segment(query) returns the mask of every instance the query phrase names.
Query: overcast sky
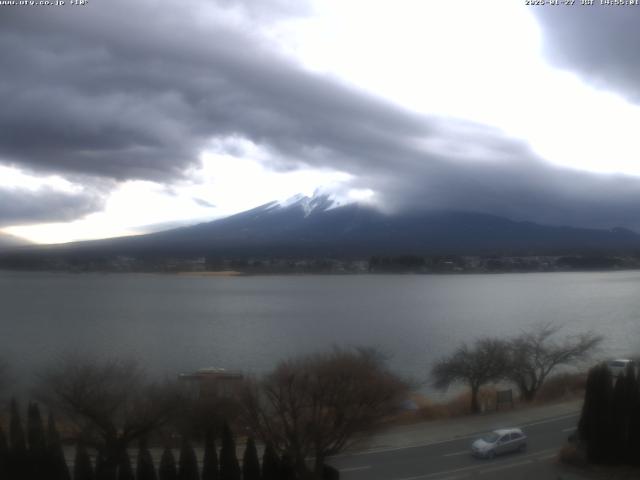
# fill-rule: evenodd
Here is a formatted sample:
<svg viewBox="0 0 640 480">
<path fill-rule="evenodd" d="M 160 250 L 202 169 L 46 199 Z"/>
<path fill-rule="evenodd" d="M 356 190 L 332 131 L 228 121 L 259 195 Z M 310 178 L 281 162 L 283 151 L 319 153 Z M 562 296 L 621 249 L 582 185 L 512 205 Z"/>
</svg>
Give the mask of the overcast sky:
<svg viewBox="0 0 640 480">
<path fill-rule="evenodd" d="M 407 209 L 449 209 L 487 212 L 519 220 L 603 228 L 619 226 L 640 229 L 640 106 L 639 7 L 529 6 L 518 0 L 435 2 L 420 0 L 192 0 L 188 2 L 149 0 L 91 0 L 83 6 L 0 6 L 0 230 L 38 242 L 57 242 L 135 233 L 216 218 L 299 193 L 312 194 L 317 188 L 347 199 L 370 202 L 387 211 Z"/>
</svg>

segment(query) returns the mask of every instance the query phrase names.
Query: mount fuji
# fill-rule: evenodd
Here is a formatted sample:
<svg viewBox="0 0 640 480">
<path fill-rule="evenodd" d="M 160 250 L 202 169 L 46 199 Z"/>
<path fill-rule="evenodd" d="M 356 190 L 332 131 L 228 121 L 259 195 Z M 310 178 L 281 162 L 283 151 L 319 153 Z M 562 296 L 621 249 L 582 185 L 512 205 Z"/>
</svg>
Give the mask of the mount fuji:
<svg viewBox="0 0 640 480">
<path fill-rule="evenodd" d="M 385 214 L 370 205 L 359 203 L 343 203 L 326 194 L 317 194 L 311 197 L 300 195 L 283 202 L 273 202 L 224 218 L 191 226 L 143 235 L 52 246 L 40 251 L 74 257 L 119 255 L 156 258 L 209 256 L 224 257 L 247 257 L 366 258 L 373 255 L 497 254 L 502 255 L 559 254 L 589 252 L 637 251 L 640 247 L 640 236 L 630 230 L 619 228 L 608 230 L 543 225 L 518 221 L 481 213 L 442 211 L 416 211 Z"/>
</svg>

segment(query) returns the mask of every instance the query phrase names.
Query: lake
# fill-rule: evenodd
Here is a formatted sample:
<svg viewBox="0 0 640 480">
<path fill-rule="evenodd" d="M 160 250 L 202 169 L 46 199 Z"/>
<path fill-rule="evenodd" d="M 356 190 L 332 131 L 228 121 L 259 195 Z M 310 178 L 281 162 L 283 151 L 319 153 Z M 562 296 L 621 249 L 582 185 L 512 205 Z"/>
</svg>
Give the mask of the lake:
<svg viewBox="0 0 640 480">
<path fill-rule="evenodd" d="M 93 355 L 135 357 L 151 372 L 170 376 L 210 365 L 256 373 L 265 372 L 287 356 L 327 349 L 334 345 L 377 346 L 390 355 L 391 368 L 418 381 L 425 380 L 433 360 L 452 351 L 460 343 L 482 336 L 509 336 L 539 321 L 553 321 L 563 325 L 565 334 L 578 333 L 592 329 L 607 336 L 600 357 L 621 356 L 640 351 L 640 272 L 558 273 L 467 275 L 388 275 L 209 277 L 141 274 L 76 274 L 9 272 L 0 272 L 0 355 L 8 360 L 16 377 L 27 380 L 65 352 L 85 352 Z"/>
</svg>

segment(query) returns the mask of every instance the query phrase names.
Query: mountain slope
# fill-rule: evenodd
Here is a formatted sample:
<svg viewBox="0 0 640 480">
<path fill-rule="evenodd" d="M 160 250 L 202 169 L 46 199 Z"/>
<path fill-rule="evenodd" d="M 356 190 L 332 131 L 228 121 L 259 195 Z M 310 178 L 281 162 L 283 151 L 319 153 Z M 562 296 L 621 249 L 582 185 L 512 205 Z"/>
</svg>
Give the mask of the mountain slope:
<svg viewBox="0 0 640 480">
<path fill-rule="evenodd" d="M 25 240 L 8 234 L 0 233 L 0 251 L 24 246 L 31 244 Z"/>
<path fill-rule="evenodd" d="M 178 256 L 238 256 L 365 257 L 373 255 L 424 254 L 555 254 L 590 251 L 628 251 L 640 248 L 640 236 L 626 229 L 602 230 L 538 225 L 530 222 L 517 222 L 491 215 L 461 212 L 411 212 L 387 216 L 369 206 L 354 204 L 340 205 L 326 195 L 310 197 L 298 197 L 283 203 L 274 202 L 219 220 L 152 234 L 51 247 L 48 252 L 81 255 Z"/>
</svg>

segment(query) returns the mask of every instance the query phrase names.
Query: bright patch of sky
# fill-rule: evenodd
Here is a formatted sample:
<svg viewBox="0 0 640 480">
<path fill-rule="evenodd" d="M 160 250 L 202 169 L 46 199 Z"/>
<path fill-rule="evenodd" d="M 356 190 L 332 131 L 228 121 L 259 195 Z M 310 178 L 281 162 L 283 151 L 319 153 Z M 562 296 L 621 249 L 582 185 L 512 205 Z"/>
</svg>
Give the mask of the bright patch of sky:
<svg viewBox="0 0 640 480">
<path fill-rule="evenodd" d="M 30 191 L 37 191 L 47 187 L 61 192 L 70 193 L 78 193 L 82 190 L 82 186 L 71 182 L 58 175 L 39 176 L 26 173 L 15 167 L 5 166 L 0 165 L 0 188 L 15 189 L 22 189 Z"/>
<path fill-rule="evenodd" d="M 466 119 L 497 127 L 509 135 L 527 141 L 532 150 L 548 161 L 564 166 L 597 172 L 616 172 L 640 176 L 640 145 L 636 140 L 635 130 L 640 121 L 640 108 L 613 93 L 595 89 L 573 74 L 552 68 L 542 56 L 541 32 L 528 6 L 511 0 L 451 2 L 426 2 L 422 0 L 369 1 L 365 0 L 316 0 L 314 16 L 290 21 L 275 37 L 284 51 L 296 57 L 309 69 L 329 74 L 416 111 Z"/>
<path fill-rule="evenodd" d="M 335 188 L 348 185 L 351 175 L 341 172 L 317 169 L 309 169 L 278 172 L 266 168 L 263 164 L 265 153 L 249 141 L 232 138 L 222 142 L 227 149 L 232 145 L 247 157 L 241 158 L 220 152 L 218 147 L 201 155 L 201 167 L 190 170 L 185 181 L 170 186 L 148 181 L 126 181 L 110 194 L 103 211 L 91 214 L 77 221 L 8 227 L 3 230 L 7 233 L 25 238 L 37 243 L 64 243 L 78 240 L 95 239 L 138 234 L 160 229 L 177 227 L 226 216 L 261 205 L 274 200 L 282 200 L 300 193 L 311 196 L 319 186 L 329 185 Z M 368 190 L 346 188 L 345 195 L 352 199 L 370 200 L 374 193 Z M 14 171 L 14 181 L 21 175 L 25 185 L 35 183 L 37 179 Z"/>
</svg>

